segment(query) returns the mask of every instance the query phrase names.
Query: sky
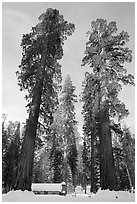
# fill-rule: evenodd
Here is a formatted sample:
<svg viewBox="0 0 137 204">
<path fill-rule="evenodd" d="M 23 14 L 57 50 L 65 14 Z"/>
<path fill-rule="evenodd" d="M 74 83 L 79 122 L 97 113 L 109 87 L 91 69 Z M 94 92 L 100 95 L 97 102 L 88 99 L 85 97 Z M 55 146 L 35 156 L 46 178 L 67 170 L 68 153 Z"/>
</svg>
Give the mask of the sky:
<svg viewBox="0 0 137 204">
<path fill-rule="evenodd" d="M 125 45 L 133 51 L 133 61 L 129 64 L 125 64 L 125 68 L 127 68 L 128 72 L 135 75 L 135 2 L 3 2 L 2 5 L 2 113 L 8 114 L 7 120 L 18 121 L 25 122 L 28 116 L 25 108 L 26 102 L 24 98 L 25 92 L 19 90 L 19 86 L 17 84 L 17 78 L 15 73 L 18 69 L 19 63 L 20 65 L 22 51 L 20 46 L 22 35 L 30 32 L 32 27 L 38 23 L 38 17 L 48 8 L 57 8 L 67 21 L 75 24 L 75 32 L 65 41 L 64 50 L 64 55 L 60 63 L 62 66 L 62 73 L 63 81 L 67 74 L 69 74 L 76 89 L 75 93 L 78 95 L 78 102 L 76 105 L 76 118 L 78 122 L 78 129 L 80 134 L 82 134 L 83 119 L 81 113 L 82 105 L 79 101 L 81 92 L 82 82 L 84 79 L 84 74 L 87 70 L 91 70 L 87 67 L 81 67 L 81 61 L 84 56 L 85 46 L 88 39 L 86 33 L 90 28 L 91 21 L 101 18 L 105 19 L 108 23 L 112 21 L 116 21 L 119 34 L 122 30 L 127 31 L 130 36 L 130 41 Z M 135 133 L 135 87 L 128 86 L 124 86 L 122 91 L 120 94 L 120 99 L 124 102 L 130 113 L 128 117 L 124 121 L 128 127 L 130 127 L 132 133 Z"/>
</svg>

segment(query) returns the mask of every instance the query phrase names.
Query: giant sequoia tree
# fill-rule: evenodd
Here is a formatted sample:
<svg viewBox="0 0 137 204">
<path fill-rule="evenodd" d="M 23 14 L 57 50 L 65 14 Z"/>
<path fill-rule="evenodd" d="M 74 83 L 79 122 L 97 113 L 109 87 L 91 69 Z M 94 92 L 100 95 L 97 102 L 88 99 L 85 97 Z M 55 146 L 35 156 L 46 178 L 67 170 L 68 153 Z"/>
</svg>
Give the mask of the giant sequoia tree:
<svg viewBox="0 0 137 204">
<path fill-rule="evenodd" d="M 24 140 L 18 165 L 18 170 L 15 182 L 14 189 L 31 190 L 31 186 L 34 154 L 36 135 L 38 121 L 39 119 L 44 122 L 47 129 L 52 120 L 52 114 L 54 110 L 57 100 L 57 94 L 56 89 L 61 79 L 61 67 L 58 62 L 63 56 L 63 49 L 62 47 L 67 37 L 71 35 L 74 30 L 74 25 L 65 21 L 62 15 L 60 15 L 58 10 L 49 8 L 48 10 L 39 17 L 39 22 L 36 26 L 32 28 L 32 31 L 28 34 L 23 35 L 21 45 L 23 50 L 21 63 L 19 66 L 19 71 L 17 72 L 18 80 L 21 90 L 25 88 L 28 92 L 26 98 L 28 101 L 28 105 L 29 117 L 27 121 L 26 127 L 26 131 Z"/>
<path fill-rule="evenodd" d="M 83 85 L 84 86 L 83 95 L 83 100 L 84 104 L 83 108 L 84 122 L 84 130 L 85 132 L 91 140 L 91 148 L 93 152 L 94 150 L 93 146 L 98 135 L 99 137 L 99 144 L 100 166 L 100 183 L 101 189 L 117 189 L 116 177 L 115 172 L 113 157 L 112 147 L 111 128 L 115 129 L 111 123 L 115 124 L 114 118 L 116 118 L 120 121 L 124 117 L 128 115 L 128 111 L 125 106 L 124 103 L 119 100 L 118 96 L 119 92 L 122 88 L 122 85 L 134 85 L 134 78 L 131 74 L 127 74 L 127 71 L 124 67 L 124 62 L 132 62 L 132 51 L 125 47 L 125 43 L 129 41 L 129 37 L 128 33 L 123 31 L 116 35 L 117 29 L 116 22 L 107 23 L 107 21 L 102 19 L 97 19 L 96 21 L 92 21 L 91 26 L 91 31 L 88 32 L 89 36 L 89 40 L 86 44 L 85 56 L 82 61 L 83 66 L 88 64 L 91 68 L 91 73 L 86 73 L 85 81 Z"/>
</svg>

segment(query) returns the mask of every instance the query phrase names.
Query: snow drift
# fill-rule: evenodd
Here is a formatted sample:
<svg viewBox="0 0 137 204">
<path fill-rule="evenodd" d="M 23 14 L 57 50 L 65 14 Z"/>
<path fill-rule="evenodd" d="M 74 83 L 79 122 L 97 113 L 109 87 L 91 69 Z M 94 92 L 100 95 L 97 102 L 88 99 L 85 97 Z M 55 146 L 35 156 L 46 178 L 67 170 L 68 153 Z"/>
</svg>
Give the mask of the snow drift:
<svg viewBox="0 0 137 204">
<path fill-rule="evenodd" d="M 26 191 L 17 190 L 19 191 L 11 191 L 6 194 L 3 194 L 2 199 L 3 202 L 135 202 L 135 193 L 131 193 L 124 191 L 119 191 L 99 190 L 96 194 L 92 194 L 88 192 L 87 194 L 84 194 L 84 191 L 81 191 L 80 188 L 77 188 L 76 191 L 76 195 L 74 194 L 69 194 L 65 196 L 53 195 L 36 195 L 32 192 Z"/>
</svg>

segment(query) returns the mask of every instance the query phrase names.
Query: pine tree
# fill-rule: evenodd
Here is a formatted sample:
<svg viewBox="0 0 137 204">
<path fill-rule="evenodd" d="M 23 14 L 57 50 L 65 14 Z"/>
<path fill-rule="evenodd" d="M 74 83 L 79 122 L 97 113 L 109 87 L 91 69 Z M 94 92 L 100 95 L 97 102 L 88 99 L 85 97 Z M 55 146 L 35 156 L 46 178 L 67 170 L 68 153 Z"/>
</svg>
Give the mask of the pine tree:
<svg viewBox="0 0 137 204">
<path fill-rule="evenodd" d="M 92 133 L 92 123 L 93 117 L 99 118 L 94 122 L 98 124 L 98 129 L 97 127 L 99 137 L 100 145 L 99 152 L 100 150 L 100 181 L 101 189 L 111 189 L 109 190 L 117 189 L 116 177 L 114 165 L 114 161 L 112 147 L 112 141 L 110 127 L 110 120 L 116 118 L 119 120 L 128 115 L 128 111 L 125 107 L 124 103 L 118 99 L 118 94 L 121 89 L 123 84 L 125 85 L 129 84 L 134 86 L 134 78 L 131 74 L 127 74 L 127 70 L 122 66 L 126 62 L 132 62 L 132 51 L 125 47 L 125 43 L 129 41 L 129 37 L 128 33 L 123 31 L 116 36 L 117 29 L 116 22 L 111 22 L 107 24 L 107 21 L 102 19 L 97 19 L 96 21 L 92 21 L 91 26 L 91 31 L 88 32 L 89 36 L 89 40 L 86 44 L 85 56 L 82 61 L 83 66 L 87 64 L 92 68 L 91 73 L 86 73 L 86 77 L 84 85 L 86 91 L 87 88 L 87 94 L 84 93 L 87 99 L 83 101 L 85 105 L 84 109 L 84 115 L 86 122 L 90 124 L 88 128 Z M 89 88 L 85 87 L 89 85 Z M 89 103 L 89 105 L 86 104 Z"/>
<path fill-rule="evenodd" d="M 8 149 L 9 144 L 8 139 L 7 128 L 6 130 L 5 124 L 6 116 L 7 118 L 6 114 L 3 114 L 2 117 L 3 121 L 2 122 L 2 186 L 4 193 L 6 189 L 7 192 L 6 186 L 7 188 L 7 183 L 5 179 L 6 178 L 5 175 L 5 171 L 7 163 L 6 158 L 6 156 Z"/>
<path fill-rule="evenodd" d="M 45 182 L 45 176 L 43 176 L 43 170 L 44 172 L 43 165 L 43 157 L 42 157 L 44 149 L 45 149 L 45 143 L 47 143 L 44 133 L 45 133 L 44 128 L 44 126 L 40 125 L 38 125 L 38 127 L 36 137 L 35 149 L 34 154 L 34 160 L 33 175 L 32 182 L 34 183 L 38 183 Z"/>
<path fill-rule="evenodd" d="M 15 183 L 14 189 L 27 190 L 31 190 L 32 175 L 33 169 L 33 163 L 35 146 L 37 126 L 39 121 L 45 122 L 45 128 L 49 129 L 48 128 L 52 122 L 53 118 L 52 113 L 53 113 L 57 103 L 57 91 L 58 85 L 61 80 L 61 67 L 58 61 L 62 58 L 63 54 L 63 49 L 62 47 L 67 37 L 71 35 L 74 30 L 74 25 L 65 21 L 62 15 L 60 15 L 58 10 L 49 8 L 45 13 L 41 14 L 39 18 L 39 22 L 36 26 L 32 28 L 32 31 L 28 34 L 23 35 L 21 45 L 23 50 L 21 63 L 18 68 L 20 69 L 17 73 L 18 79 L 18 83 L 20 86 L 21 91 L 25 89 L 29 92 L 26 98 L 28 101 L 28 105 L 29 117 L 27 121 L 26 128 L 25 136 L 18 165 L 18 173 L 16 178 Z"/>
<path fill-rule="evenodd" d="M 8 143 L 7 132 L 5 126 L 5 121 L 7 117 L 7 115 L 6 114 L 2 114 L 2 160 L 3 162 L 3 158 L 7 149 Z"/>
<path fill-rule="evenodd" d="M 72 83 L 70 76 L 68 75 L 65 80 L 63 88 L 61 93 L 60 104 L 60 111 L 62 119 L 62 131 L 63 149 L 64 154 L 63 165 L 63 179 L 66 183 L 67 181 L 67 165 L 71 166 L 70 167 L 71 172 L 72 176 L 72 180 L 74 188 L 75 189 L 76 184 L 76 180 L 77 162 L 77 151 L 75 134 L 74 130 L 77 123 L 75 119 L 75 103 L 77 102 L 76 97 L 75 93 L 74 95 L 75 88 Z"/>
<path fill-rule="evenodd" d="M 19 122 L 17 123 L 10 122 L 7 128 L 6 134 L 8 139 L 7 142 L 7 146 L 5 150 L 5 152 L 3 156 L 3 185 L 6 191 L 6 192 L 12 189 L 13 189 L 14 181 L 17 171 L 17 165 L 19 157 L 20 151 L 20 124 Z"/>
<path fill-rule="evenodd" d="M 90 170 L 91 161 L 90 158 L 90 152 L 87 138 L 85 137 L 84 136 L 83 149 L 82 155 L 83 171 L 83 175 L 82 186 L 85 190 L 85 195 L 86 193 L 86 188 L 88 184 L 88 177 L 92 176 L 89 174 L 91 173 Z"/>
<path fill-rule="evenodd" d="M 90 181 L 91 187 L 90 191 L 92 192 L 96 192 L 98 188 L 97 185 L 98 175 L 99 161 L 98 163 L 99 157 L 99 140 L 98 115 L 98 108 L 97 110 L 98 102 L 98 90 L 97 81 L 92 74 L 86 73 L 86 78 L 84 83 L 83 84 L 84 87 L 82 95 L 82 101 L 84 102 L 83 106 L 83 110 L 82 113 L 84 117 L 84 121 L 83 130 L 84 131 L 87 143 L 88 152 L 90 152 L 90 157 L 89 155 L 90 161 Z M 91 88 L 92 86 L 92 90 Z"/>
<path fill-rule="evenodd" d="M 81 144 L 79 144 L 77 148 L 78 152 L 78 156 L 77 169 L 77 185 L 82 187 L 83 183 L 83 171 L 84 173 L 83 168 L 83 161 L 82 157 L 83 151 L 83 145 Z"/>
<path fill-rule="evenodd" d="M 125 164 L 124 159 L 123 149 L 120 147 L 115 146 L 113 149 L 114 159 L 115 166 L 117 179 L 118 190 L 129 190 L 131 188 L 130 185 L 130 184 L 126 168 Z"/>
<path fill-rule="evenodd" d="M 50 136 L 48 138 L 48 142 L 50 147 L 49 151 L 49 155 L 50 167 L 52 174 L 52 182 L 62 182 L 64 180 L 63 177 L 63 171 L 62 173 L 63 165 L 63 156 L 64 152 L 63 135 L 63 120 L 61 110 L 59 105 L 56 111 L 53 116 L 53 122 L 51 126 L 50 127 Z M 57 172 L 59 172 L 58 176 L 57 177 Z"/>
<path fill-rule="evenodd" d="M 51 168 L 50 167 L 50 154 L 48 148 L 45 146 L 42 147 L 42 148 L 36 151 L 35 150 L 34 164 L 33 173 L 33 177 L 32 182 L 35 183 L 51 183 L 53 179 L 52 180 L 53 175 L 52 175 L 53 173 Z"/>
<path fill-rule="evenodd" d="M 54 123 L 54 125 L 52 125 L 52 147 L 50 153 L 50 161 L 51 167 L 53 171 L 53 178 L 52 182 L 54 183 L 58 183 L 62 182 L 62 171 L 61 171 L 63 159 L 63 152 L 61 144 L 59 141 L 59 137 L 61 136 L 57 134 L 59 133 L 56 127 L 57 124 Z"/>
<path fill-rule="evenodd" d="M 118 125 L 112 123 L 111 125 L 113 136 L 113 149 L 115 165 L 118 183 L 118 186 L 119 190 L 129 190 L 135 187 L 134 183 L 135 181 L 135 173 L 134 169 L 135 165 L 135 144 L 134 135 L 132 135 L 129 129 L 125 126 L 122 128 L 120 124 L 116 124 Z M 131 173 L 129 169 L 133 169 L 131 171 Z"/>
<path fill-rule="evenodd" d="M 129 129 L 125 126 L 123 129 L 123 137 L 121 142 L 122 142 L 123 153 L 124 157 L 124 161 L 126 169 L 127 172 L 130 185 L 130 188 L 134 188 L 135 190 L 135 140 L 134 135 L 132 135 Z"/>
</svg>

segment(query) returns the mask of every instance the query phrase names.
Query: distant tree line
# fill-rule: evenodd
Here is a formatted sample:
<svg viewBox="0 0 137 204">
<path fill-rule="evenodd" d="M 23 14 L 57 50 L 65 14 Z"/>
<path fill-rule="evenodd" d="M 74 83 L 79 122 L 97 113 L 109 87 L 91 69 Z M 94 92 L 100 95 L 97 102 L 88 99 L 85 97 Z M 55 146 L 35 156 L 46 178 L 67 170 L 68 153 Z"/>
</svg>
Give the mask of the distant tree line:
<svg viewBox="0 0 137 204">
<path fill-rule="evenodd" d="M 32 182 L 37 183 L 57 183 L 61 182 L 65 179 L 68 185 L 68 192 L 74 192 L 73 179 L 72 172 L 70 168 L 69 162 L 69 158 L 68 156 L 67 167 L 68 168 L 64 169 L 63 161 L 64 157 L 63 150 L 63 141 L 56 145 L 55 146 L 55 141 L 52 136 L 48 139 L 41 127 L 41 131 L 38 131 L 36 144 L 35 151 L 34 161 L 33 176 Z M 11 121 L 8 123 L 3 120 L 2 125 L 2 181 L 3 193 L 10 191 L 14 188 L 14 181 L 16 176 L 17 170 L 17 166 L 22 143 L 25 131 L 25 124 L 20 124 L 20 122 L 13 122 Z M 122 130 L 124 135 L 113 135 L 113 148 L 114 163 L 116 174 L 118 190 L 130 190 L 132 187 L 135 188 L 135 137 L 126 126 Z M 76 141 L 77 159 L 76 164 L 74 164 L 76 169 L 75 182 L 75 186 L 81 185 L 86 193 L 86 188 L 91 182 L 91 167 L 94 168 L 94 187 L 92 192 L 96 192 L 100 186 L 99 159 L 96 152 L 96 158 L 92 157 L 97 160 L 91 166 L 91 157 L 90 148 L 88 148 L 87 143 L 84 138 L 83 146 L 79 141 L 80 137 L 76 129 L 74 127 L 75 143 Z M 63 177 L 63 170 L 66 170 L 67 174 L 66 178 Z M 55 135 L 59 138 L 61 133 L 58 128 L 58 135 Z M 60 117 L 60 115 L 57 116 Z M 78 135 L 78 137 L 75 136 Z"/>
</svg>

